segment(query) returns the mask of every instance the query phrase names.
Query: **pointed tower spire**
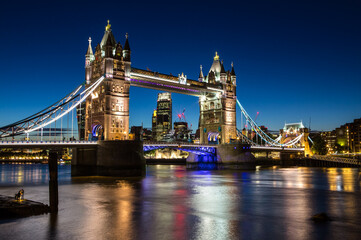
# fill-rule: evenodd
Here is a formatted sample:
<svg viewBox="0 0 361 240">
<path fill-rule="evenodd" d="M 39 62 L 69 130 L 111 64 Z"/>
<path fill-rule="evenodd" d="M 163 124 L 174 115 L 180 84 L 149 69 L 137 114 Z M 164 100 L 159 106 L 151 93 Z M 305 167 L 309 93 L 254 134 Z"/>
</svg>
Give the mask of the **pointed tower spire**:
<svg viewBox="0 0 361 240">
<path fill-rule="evenodd" d="M 236 85 L 236 76 L 233 63 L 232 61 L 231 66 L 232 66 L 231 73 L 231 80 L 233 85 Z"/>
<path fill-rule="evenodd" d="M 131 54 L 130 47 L 128 39 L 128 33 L 126 33 L 126 39 L 123 50 L 123 56 L 125 61 L 129 61 L 130 63 L 130 58 Z"/>
<path fill-rule="evenodd" d="M 221 83 L 225 83 L 226 81 L 227 75 L 225 69 L 224 70 L 223 59 L 220 64 L 221 65 L 220 78 Z"/>
<path fill-rule="evenodd" d="M 92 60 L 93 62 L 94 58 L 94 57 L 91 45 L 91 37 L 89 37 L 88 41 L 89 43 L 87 51 L 85 57 L 86 58 L 85 61 L 85 66 L 89 66 Z"/>
<path fill-rule="evenodd" d="M 214 60 L 211 67 L 209 71 L 209 73 L 212 71 L 214 72 L 215 80 L 217 82 L 221 81 L 220 80 L 221 64 L 220 64 L 218 52 L 215 52 Z M 207 78 L 207 82 L 209 82 L 209 74 L 208 74 Z"/>
<path fill-rule="evenodd" d="M 217 51 L 215 53 L 214 60 L 219 60 L 219 57 Z"/>
<path fill-rule="evenodd" d="M 224 70 L 223 59 L 221 62 L 221 72 L 219 73 L 226 73 L 225 68 Z"/>
<path fill-rule="evenodd" d="M 111 26 L 108 19 L 107 22 L 108 23 L 106 27 L 105 28 L 106 31 L 109 31 L 111 28 Z"/>
<path fill-rule="evenodd" d="M 105 46 L 105 57 L 113 57 L 113 45 L 110 37 L 109 36 L 106 42 L 104 48 Z"/>
<path fill-rule="evenodd" d="M 101 48 L 101 50 L 105 51 L 105 46 L 107 43 L 107 42 L 109 38 L 112 46 L 112 47 L 116 47 L 116 41 L 112 32 L 110 22 L 109 24 L 109 20 L 106 22 L 108 23 L 105 27 L 105 31 L 102 39 L 100 44 Z"/>
<path fill-rule="evenodd" d="M 198 80 L 201 82 L 203 82 L 204 78 L 204 75 L 202 69 L 202 65 L 200 65 L 200 72 Z"/>
<path fill-rule="evenodd" d="M 128 33 L 126 33 L 125 37 L 126 35 L 126 41 L 124 45 L 124 50 L 130 50 L 130 48 L 128 38 Z"/>
<path fill-rule="evenodd" d="M 93 55 L 92 47 L 91 44 L 92 40 L 91 37 L 89 37 L 88 42 L 89 42 L 88 49 L 86 55 L 86 56 L 90 55 L 88 56 Z"/>
<path fill-rule="evenodd" d="M 231 75 L 234 76 L 236 75 L 234 69 L 234 65 L 232 61 L 231 65 L 232 67 L 231 71 Z"/>
</svg>

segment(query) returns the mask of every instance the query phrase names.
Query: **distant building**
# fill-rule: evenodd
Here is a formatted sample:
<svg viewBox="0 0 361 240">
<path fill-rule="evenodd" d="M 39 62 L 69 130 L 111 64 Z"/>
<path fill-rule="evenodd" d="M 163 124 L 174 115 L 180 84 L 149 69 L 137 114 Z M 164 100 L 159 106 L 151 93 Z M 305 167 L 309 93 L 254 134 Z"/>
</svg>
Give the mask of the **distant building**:
<svg viewBox="0 0 361 240">
<path fill-rule="evenodd" d="M 132 126 L 131 129 L 129 136 L 129 139 L 132 140 L 142 141 L 143 140 L 142 136 L 143 138 L 143 127 L 141 126 Z"/>
<path fill-rule="evenodd" d="M 320 133 L 321 138 L 326 142 L 326 146 L 328 149 L 328 154 L 335 153 L 336 149 L 335 150 L 336 138 L 336 131 L 334 130 L 332 131 L 325 131 Z"/>
<path fill-rule="evenodd" d="M 191 134 L 190 136 L 191 131 L 192 130 L 188 129 L 188 123 L 186 122 L 174 122 L 174 131 L 175 139 L 178 141 L 187 141 L 191 139 Z"/>
<path fill-rule="evenodd" d="M 164 93 L 160 93 L 158 94 L 157 105 L 157 110 L 153 112 L 152 119 L 152 124 L 153 138 L 154 140 L 158 141 L 162 140 L 163 136 L 167 135 L 172 128 L 172 104 L 171 93 L 166 92 Z"/>
<path fill-rule="evenodd" d="M 351 123 L 347 123 L 341 126 L 335 130 L 336 140 L 336 144 L 340 146 L 345 152 L 352 153 L 360 153 L 361 151 L 361 117 L 360 119 L 356 119 Z"/>
<path fill-rule="evenodd" d="M 349 129 L 350 135 L 349 133 L 350 142 L 349 140 L 351 152 L 354 153 L 360 153 L 361 151 L 361 118 L 359 119 L 355 119 L 354 122 L 349 124 Z"/>
<path fill-rule="evenodd" d="M 151 129 L 143 128 L 143 135 L 142 133 L 143 137 L 144 142 L 145 141 L 149 141 L 153 140 L 152 131 Z"/>
<path fill-rule="evenodd" d="M 157 110 L 154 110 L 152 116 L 152 139 L 156 140 L 154 139 L 156 139 L 156 135 L 157 119 Z"/>
<path fill-rule="evenodd" d="M 335 129 L 336 140 L 336 144 L 340 146 L 344 151 L 348 152 L 350 151 L 349 146 L 350 146 L 349 141 L 349 128 L 348 124 L 345 124 Z"/>
<path fill-rule="evenodd" d="M 268 133 L 268 128 L 263 125 L 261 127 L 260 125 L 260 129 L 265 133 L 268 134 L 269 132 Z"/>
</svg>

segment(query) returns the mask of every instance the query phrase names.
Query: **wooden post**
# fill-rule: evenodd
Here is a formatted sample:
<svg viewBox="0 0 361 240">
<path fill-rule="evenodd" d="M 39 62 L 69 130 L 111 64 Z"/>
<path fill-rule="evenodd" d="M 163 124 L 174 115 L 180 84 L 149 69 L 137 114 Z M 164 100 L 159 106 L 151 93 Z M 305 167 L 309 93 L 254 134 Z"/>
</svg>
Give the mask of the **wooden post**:
<svg viewBox="0 0 361 240">
<path fill-rule="evenodd" d="M 49 195 L 50 209 L 52 213 L 57 213 L 58 211 L 58 173 L 57 156 L 57 152 L 56 152 L 50 151 L 52 152 L 49 152 L 48 164 L 49 168 L 49 177 L 50 175 L 49 182 Z"/>
</svg>

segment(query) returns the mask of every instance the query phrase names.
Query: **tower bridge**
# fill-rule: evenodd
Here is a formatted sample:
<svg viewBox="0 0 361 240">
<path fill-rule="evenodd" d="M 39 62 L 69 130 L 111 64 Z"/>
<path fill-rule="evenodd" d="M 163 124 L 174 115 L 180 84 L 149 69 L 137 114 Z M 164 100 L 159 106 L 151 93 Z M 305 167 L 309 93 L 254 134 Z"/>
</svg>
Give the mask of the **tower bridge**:
<svg viewBox="0 0 361 240">
<path fill-rule="evenodd" d="M 102 40 L 95 47 L 94 53 L 90 37 L 85 59 L 85 85 L 81 85 L 72 92 L 56 103 L 27 118 L 0 128 L 0 139 L 9 138 L 19 135 L 26 135 L 27 140 L 36 131 L 43 141 L 43 129 L 57 122 L 62 125 L 62 119 L 81 107 L 85 112 L 79 117 L 84 118 L 84 130 L 81 134 L 81 138 L 89 142 L 99 140 L 96 148 L 92 147 L 90 152 L 83 148 L 77 148 L 75 165 L 117 166 L 121 168 L 125 166 L 141 166 L 144 162 L 141 156 L 142 142 L 129 141 L 129 93 L 131 87 L 140 87 L 172 92 L 194 96 L 199 98 L 200 113 L 199 118 L 200 144 L 206 146 L 210 144 L 219 144 L 210 149 L 217 149 L 218 155 L 231 156 L 230 161 L 235 161 L 241 153 L 240 148 L 229 143 L 248 144 L 255 149 L 276 148 L 281 151 L 285 151 L 289 148 L 295 148 L 291 151 L 308 149 L 308 131 L 304 130 L 291 138 L 287 134 L 287 141 L 283 135 L 278 139 L 273 139 L 259 127 L 249 115 L 238 100 L 236 92 L 236 75 L 233 64 L 227 72 L 216 51 L 210 70 L 205 76 L 201 65 L 198 80 L 189 79 L 183 72 L 177 76 L 131 67 L 131 50 L 127 33 L 124 45 L 116 41 L 108 20 Z M 236 121 L 236 109 L 237 105 L 241 111 L 241 117 L 261 140 L 262 146 L 257 142 L 252 141 L 246 134 L 237 130 Z M 135 164 L 119 163 L 119 158 L 122 154 L 130 157 Z M 188 150 L 198 148 L 195 146 L 188 146 Z M 102 160 L 98 160 L 101 155 Z"/>
<path fill-rule="evenodd" d="M 199 125 L 201 130 L 200 142 L 207 144 L 209 141 L 221 143 L 229 143 L 232 139 L 236 139 L 236 75 L 232 64 L 232 70 L 227 72 L 226 71 L 216 52 L 213 63 L 209 72 L 205 78 L 201 68 L 198 80 L 187 79 L 187 75 L 181 74 L 175 76 L 144 70 L 137 68 L 131 67 L 131 51 L 127 34 L 124 46 L 116 42 L 109 23 L 107 24 L 101 43 L 96 46 L 94 55 L 90 39 L 86 59 L 86 88 L 98 81 L 100 76 L 106 76 L 88 99 L 86 99 L 85 112 L 85 132 L 89 135 L 84 137 L 90 139 L 90 134 L 97 136 L 101 139 L 108 140 L 125 140 L 129 139 L 128 131 L 129 127 L 129 96 L 130 86 L 142 87 L 190 95 L 199 97 L 200 111 L 200 121 Z"/>
</svg>

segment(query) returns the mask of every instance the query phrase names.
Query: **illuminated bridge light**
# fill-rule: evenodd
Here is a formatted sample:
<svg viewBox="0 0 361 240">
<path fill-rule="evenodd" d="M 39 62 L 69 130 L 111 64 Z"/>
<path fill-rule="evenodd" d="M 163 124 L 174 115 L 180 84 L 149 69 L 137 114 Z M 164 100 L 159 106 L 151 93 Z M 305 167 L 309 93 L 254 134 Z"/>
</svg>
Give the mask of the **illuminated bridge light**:
<svg viewBox="0 0 361 240">
<path fill-rule="evenodd" d="M 131 81 L 136 82 L 148 84 L 155 85 L 163 87 L 166 87 L 175 89 L 180 90 L 193 92 L 197 93 L 201 92 L 198 90 L 187 88 L 181 87 L 170 85 L 159 83 L 152 82 L 143 80 L 134 79 L 130 79 Z"/>
</svg>

